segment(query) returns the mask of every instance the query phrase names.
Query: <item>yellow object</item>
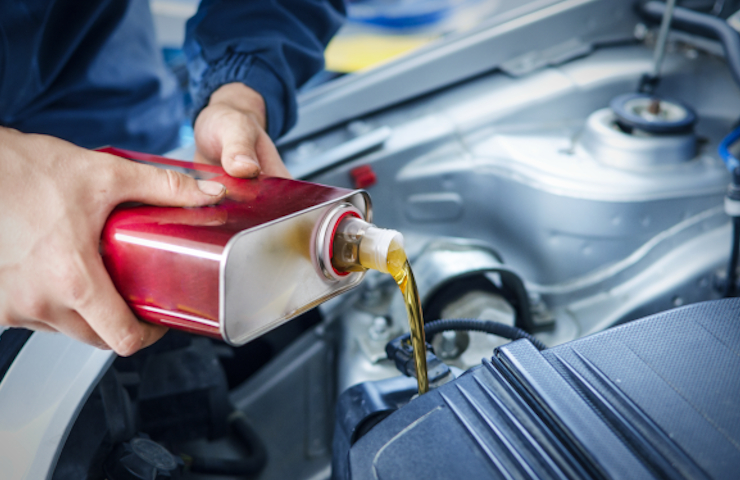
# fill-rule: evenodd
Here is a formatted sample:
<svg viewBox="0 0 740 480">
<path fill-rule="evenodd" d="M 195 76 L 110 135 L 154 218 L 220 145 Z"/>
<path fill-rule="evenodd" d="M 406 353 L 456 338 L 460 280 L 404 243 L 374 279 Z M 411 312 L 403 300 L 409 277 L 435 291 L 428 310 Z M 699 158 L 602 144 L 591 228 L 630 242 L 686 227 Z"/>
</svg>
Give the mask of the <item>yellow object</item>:
<svg viewBox="0 0 740 480">
<path fill-rule="evenodd" d="M 368 68 L 373 67 L 414 50 L 430 42 L 436 38 L 432 36 L 390 35 L 364 35 L 339 35 L 332 40 L 325 51 L 326 69 L 330 71 L 348 73 Z"/>
<path fill-rule="evenodd" d="M 427 364 L 426 359 L 426 345 L 424 327 L 424 320 L 417 285 L 405 252 L 402 246 L 393 239 L 389 248 L 387 258 L 387 267 L 402 292 L 408 316 L 415 366 L 417 374 L 418 394 L 422 395 L 428 392 L 429 388 Z"/>
</svg>

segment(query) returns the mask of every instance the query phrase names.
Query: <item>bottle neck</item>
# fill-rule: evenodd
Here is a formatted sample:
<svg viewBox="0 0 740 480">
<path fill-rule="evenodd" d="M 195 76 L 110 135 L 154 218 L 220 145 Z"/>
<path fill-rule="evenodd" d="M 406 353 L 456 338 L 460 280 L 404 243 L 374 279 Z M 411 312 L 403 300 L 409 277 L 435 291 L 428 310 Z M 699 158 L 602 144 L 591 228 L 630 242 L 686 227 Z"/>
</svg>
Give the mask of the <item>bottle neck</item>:
<svg viewBox="0 0 740 480">
<path fill-rule="evenodd" d="M 389 273 L 388 264 L 389 252 L 393 249 L 403 245 L 403 238 L 401 234 L 394 230 L 379 228 L 365 221 L 355 217 L 348 217 L 341 220 L 334 235 L 331 262 L 333 267 L 340 272 L 347 272 L 362 271 L 366 269 L 373 269 L 385 273 Z"/>
</svg>

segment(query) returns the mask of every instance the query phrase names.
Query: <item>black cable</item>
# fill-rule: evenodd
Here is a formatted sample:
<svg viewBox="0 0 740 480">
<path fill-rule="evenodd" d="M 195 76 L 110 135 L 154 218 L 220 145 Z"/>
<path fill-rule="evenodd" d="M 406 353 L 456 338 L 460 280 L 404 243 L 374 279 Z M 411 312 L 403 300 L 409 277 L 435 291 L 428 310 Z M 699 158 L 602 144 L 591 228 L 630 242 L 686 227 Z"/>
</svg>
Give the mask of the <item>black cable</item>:
<svg viewBox="0 0 740 480">
<path fill-rule="evenodd" d="M 267 464 L 267 451 L 265 446 L 260 438 L 254 430 L 245 415 L 239 410 L 234 410 L 228 419 L 237 439 L 239 439 L 242 445 L 249 453 L 249 459 L 254 465 L 255 472 L 260 470 Z"/>
<path fill-rule="evenodd" d="M 488 320 L 465 318 L 460 319 L 446 319 L 438 320 L 426 323 L 424 327 L 427 342 L 430 342 L 435 335 L 444 331 L 477 331 L 491 334 L 512 340 L 525 339 L 529 340 L 538 350 L 543 350 L 547 348 L 546 345 L 527 332 L 517 327 Z"/>
<path fill-rule="evenodd" d="M 675 7 L 672 20 L 671 27 L 680 30 L 719 40 L 724 48 L 726 60 L 732 74 L 737 84 L 740 85 L 740 36 L 724 19 L 680 7 Z M 641 6 L 640 12 L 649 19 L 656 22 L 661 20 L 666 6 L 665 2 L 649 1 Z"/>
<path fill-rule="evenodd" d="M 736 291 L 738 259 L 740 252 L 740 217 L 733 217 L 732 220 L 733 230 L 731 254 L 729 259 L 725 286 L 724 297 L 736 297 Z"/>
<path fill-rule="evenodd" d="M 705 12 L 709 12 L 714 10 L 718 0 L 678 0 L 677 5 L 686 8 L 693 10 Z"/>
<path fill-rule="evenodd" d="M 737 269 L 740 258 L 740 215 L 738 215 L 737 206 L 740 202 L 740 167 L 736 167 L 732 173 L 732 181 L 728 187 L 725 202 L 726 213 L 732 217 L 732 240 L 730 256 L 728 263 L 723 292 L 725 297 L 733 297 L 737 296 Z"/>
</svg>

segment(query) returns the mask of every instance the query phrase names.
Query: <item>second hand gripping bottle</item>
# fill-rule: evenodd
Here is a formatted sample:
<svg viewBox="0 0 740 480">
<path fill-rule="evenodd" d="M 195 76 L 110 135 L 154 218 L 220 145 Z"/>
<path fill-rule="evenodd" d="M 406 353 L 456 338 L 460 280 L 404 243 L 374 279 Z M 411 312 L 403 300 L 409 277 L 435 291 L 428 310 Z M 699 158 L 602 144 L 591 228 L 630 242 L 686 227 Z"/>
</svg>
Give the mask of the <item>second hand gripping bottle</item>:
<svg viewBox="0 0 740 480">
<path fill-rule="evenodd" d="M 108 219 L 101 240 L 101 256 L 117 289 L 138 317 L 147 321 L 195 333 L 221 338 L 231 345 L 241 345 L 321 303 L 360 284 L 367 267 L 389 273 L 387 256 L 393 245 L 402 247 L 402 236 L 397 232 L 378 228 L 371 224 L 372 214 L 370 199 L 366 192 L 279 178 L 238 179 L 229 176 L 219 167 L 181 162 L 160 157 L 111 148 L 102 151 L 159 167 L 177 169 L 197 178 L 218 181 L 227 187 L 225 201 L 215 206 L 189 209 L 130 205 L 118 207 Z"/>
</svg>

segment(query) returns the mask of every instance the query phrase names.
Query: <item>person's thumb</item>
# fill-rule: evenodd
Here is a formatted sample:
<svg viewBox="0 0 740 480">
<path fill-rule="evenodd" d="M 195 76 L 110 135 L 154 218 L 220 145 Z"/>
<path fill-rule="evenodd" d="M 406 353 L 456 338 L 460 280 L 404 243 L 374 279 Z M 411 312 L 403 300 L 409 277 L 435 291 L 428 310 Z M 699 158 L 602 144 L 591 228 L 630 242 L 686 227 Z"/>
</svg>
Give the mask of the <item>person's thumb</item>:
<svg viewBox="0 0 740 480">
<path fill-rule="evenodd" d="M 225 171 L 234 177 L 249 178 L 257 176 L 261 170 L 259 159 L 256 149 L 256 144 L 259 136 L 260 128 L 248 116 L 242 115 L 239 121 L 231 122 L 220 130 L 220 141 L 222 146 L 221 157 L 221 164 Z"/>
<path fill-rule="evenodd" d="M 214 204 L 222 200 L 226 192 L 225 186 L 217 182 L 206 180 L 198 180 L 179 172 L 136 163 L 131 161 L 114 157 L 116 161 L 116 170 L 115 196 L 118 203 L 132 201 L 145 203 L 150 205 L 180 207 L 194 207 Z"/>
</svg>

